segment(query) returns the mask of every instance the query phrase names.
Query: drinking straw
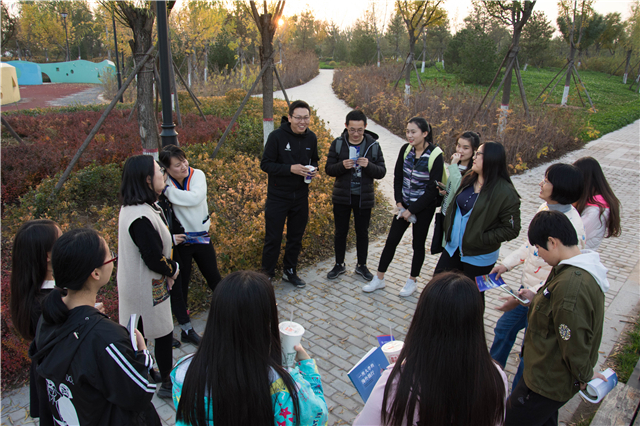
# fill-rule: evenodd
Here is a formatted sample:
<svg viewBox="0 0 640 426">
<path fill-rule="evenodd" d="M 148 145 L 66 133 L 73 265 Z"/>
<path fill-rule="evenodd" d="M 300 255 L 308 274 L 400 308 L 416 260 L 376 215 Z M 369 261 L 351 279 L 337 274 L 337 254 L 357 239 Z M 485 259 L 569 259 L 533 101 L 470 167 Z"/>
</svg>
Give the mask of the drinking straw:
<svg viewBox="0 0 640 426">
<path fill-rule="evenodd" d="M 389 326 L 390 330 L 390 336 L 392 341 L 394 340 L 393 333 L 393 329 L 391 325 Z"/>
<path fill-rule="evenodd" d="M 291 306 L 291 309 L 290 322 L 293 322 L 293 306 Z"/>
</svg>

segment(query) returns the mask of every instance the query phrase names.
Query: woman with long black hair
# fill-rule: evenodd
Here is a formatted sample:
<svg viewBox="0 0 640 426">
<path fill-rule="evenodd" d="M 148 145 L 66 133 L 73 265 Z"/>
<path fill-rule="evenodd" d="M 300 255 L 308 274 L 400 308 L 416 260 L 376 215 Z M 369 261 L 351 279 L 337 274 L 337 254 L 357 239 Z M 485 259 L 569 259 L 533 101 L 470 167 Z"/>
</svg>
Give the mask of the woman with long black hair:
<svg viewBox="0 0 640 426">
<path fill-rule="evenodd" d="M 14 238 L 12 254 L 12 265 L 10 281 L 10 304 L 11 320 L 16 330 L 25 340 L 30 341 L 34 339 L 38 321 L 42 312 L 42 302 L 45 296 L 55 289 L 55 283 L 51 263 L 51 251 L 54 244 L 61 234 L 61 230 L 54 221 L 45 219 L 27 221 L 20 227 Z M 42 426 L 51 424 L 50 412 L 46 399 L 46 395 L 41 399 L 37 393 L 35 364 L 32 362 L 30 370 L 30 417 L 35 418 L 41 418 Z"/>
<path fill-rule="evenodd" d="M 597 160 L 591 157 L 582 157 L 572 164 L 582 172 L 584 186 L 583 193 L 574 206 L 580 214 L 585 227 L 586 237 L 586 249 L 597 250 L 601 243 L 603 238 L 616 237 L 621 234 L 620 211 L 620 202 L 613 192 L 605 177 L 601 167 Z"/>
<path fill-rule="evenodd" d="M 182 359 L 172 372 L 174 403 L 176 407 L 176 425 L 206 426 L 217 425 L 251 426 L 258 425 L 323 425 L 327 423 L 328 414 L 320 377 L 315 363 L 300 345 L 295 347 L 298 361 L 293 369 L 283 369 L 277 306 L 273 286 L 266 275 L 250 271 L 238 271 L 229 275 L 219 283 L 214 292 L 205 330 L 196 353 Z"/>
<path fill-rule="evenodd" d="M 122 205 L 119 216 L 118 253 L 121 260 L 117 271 L 120 324 L 127 325 L 131 314 L 138 314 L 142 319 L 142 333 L 148 339 L 155 339 L 155 354 L 162 382 L 158 395 L 163 398 L 171 398 L 171 382 L 169 376 L 172 366 L 173 321 L 170 304 L 170 290 L 179 273 L 179 266 L 172 258 L 172 240 L 166 219 L 157 201 L 165 186 L 165 177 L 159 165 L 151 156 L 140 155 L 129 158 L 124 164 L 120 194 Z"/>
<path fill-rule="evenodd" d="M 471 171 L 464 176 L 455 197 L 455 203 L 448 208 L 444 223 L 444 229 L 446 244 L 443 252 L 436 266 L 434 275 L 444 271 L 457 270 L 473 280 L 477 276 L 489 273 L 498 259 L 501 243 L 516 238 L 520 230 L 520 198 L 509 177 L 504 147 L 498 142 L 486 142 L 479 147 L 475 155 Z"/>
<path fill-rule="evenodd" d="M 406 131 L 407 142 L 400 150 L 394 172 L 394 196 L 398 213 L 394 218 L 379 263 L 377 273 L 371 282 L 363 287 L 363 292 L 371 292 L 386 287 L 384 276 L 395 254 L 396 249 L 409 225 L 413 222 L 413 255 L 410 273 L 405 285 L 399 292 L 400 296 L 410 296 L 417 288 L 417 281 L 426 255 L 425 246 L 428 230 L 440 198 L 437 182 L 442 180 L 444 165 L 442 151 L 433 144 L 433 133 L 431 125 L 422 117 L 412 117 L 407 124 Z"/>
<path fill-rule="evenodd" d="M 376 384 L 363 409 L 353 425 L 383 425 L 387 426 L 420 425 L 458 425 L 495 426 L 503 424 L 508 387 L 506 375 L 491 358 L 487 349 L 483 321 L 483 305 L 475 283 L 463 275 L 456 273 L 445 273 L 436 276 L 427 284 L 421 294 L 401 352 L 396 363 L 389 365 Z"/>
</svg>

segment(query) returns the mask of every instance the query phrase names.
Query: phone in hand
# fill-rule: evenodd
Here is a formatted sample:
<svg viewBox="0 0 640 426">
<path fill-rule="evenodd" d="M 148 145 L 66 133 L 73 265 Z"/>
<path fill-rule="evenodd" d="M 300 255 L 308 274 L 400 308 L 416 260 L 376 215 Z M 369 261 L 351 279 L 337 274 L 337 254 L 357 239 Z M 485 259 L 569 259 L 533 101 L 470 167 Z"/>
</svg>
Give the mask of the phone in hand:
<svg viewBox="0 0 640 426">
<path fill-rule="evenodd" d="M 444 190 L 446 189 L 446 185 L 441 182 L 437 181 L 436 180 L 437 185 L 440 189 Z"/>
</svg>

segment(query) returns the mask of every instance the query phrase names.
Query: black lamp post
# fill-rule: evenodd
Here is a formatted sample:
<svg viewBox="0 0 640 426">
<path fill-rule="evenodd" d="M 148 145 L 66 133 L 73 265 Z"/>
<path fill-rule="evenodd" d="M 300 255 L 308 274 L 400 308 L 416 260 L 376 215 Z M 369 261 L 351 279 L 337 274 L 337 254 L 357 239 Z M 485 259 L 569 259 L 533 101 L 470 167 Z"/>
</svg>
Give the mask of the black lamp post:
<svg viewBox="0 0 640 426">
<path fill-rule="evenodd" d="M 65 12 L 61 12 L 60 14 L 62 17 L 65 30 L 66 46 L 66 61 L 70 61 L 69 52 L 68 33 L 67 28 L 66 19 L 68 15 L 69 14 Z"/>
<path fill-rule="evenodd" d="M 160 63 L 161 89 L 162 115 L 163 119 L 161 136 L 163 147 L 170 144 L 179 145 L 175 125 L 172 120 L 172 103 L 171 99 L 170 68 L 171 60 L 169 51 L 167 18 L 166 7 L 166 1 L 156 1 L 157 13 L 157 22 L 158 44 Z"/>
<path fill-rule="evenodd" d="M 116 72 L 118 84 L 118 87 L 119 91 L 122 85 L 121 79 L 121 75 L 119 63 L 118 52 L 117 38 L 116 29 L 115 15 L 113 13 L 112 16 L 113 25 L 114 41 L 115 57 L 116 65 Z M 123 98 L 121 95 L 120 100 L 121 104 L 123 102 Z"/>
</svg>

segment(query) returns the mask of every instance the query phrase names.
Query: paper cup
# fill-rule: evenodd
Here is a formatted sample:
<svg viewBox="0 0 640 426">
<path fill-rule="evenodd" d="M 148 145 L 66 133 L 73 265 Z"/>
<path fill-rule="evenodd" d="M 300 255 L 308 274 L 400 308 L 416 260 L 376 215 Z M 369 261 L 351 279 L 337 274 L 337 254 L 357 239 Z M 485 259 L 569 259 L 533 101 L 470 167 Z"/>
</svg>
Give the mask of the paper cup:
<svg viewBox="0 0 640 426">
<path fill-rule="evenodd" d="M 311 182 L 312 178 L 310 175 L 306 175 L 304 179 L 305 183 L 309 184 Z M 306 166 L 306 167 L 309 172 L 313 172 L 315 169 L 315 167 L 311 165 Z"/>
<path fill-rule="evenodd" d="M 381 348 L 389 363 L 392 364 L 396 362 L 398 358 L 403 347 L 403 341 L 391 341 L 384 344 Z"/>
<path fill-rule="evenodd" d="M 286 367 L 291 367 L 294 365 L 297 352 L 295 351 L 294 346 L 299 344 L 305 331 L 304 327 L 296 322 L 284 321 L 279 324 L 282 352 L 282 364 Z"/>
</svg>

